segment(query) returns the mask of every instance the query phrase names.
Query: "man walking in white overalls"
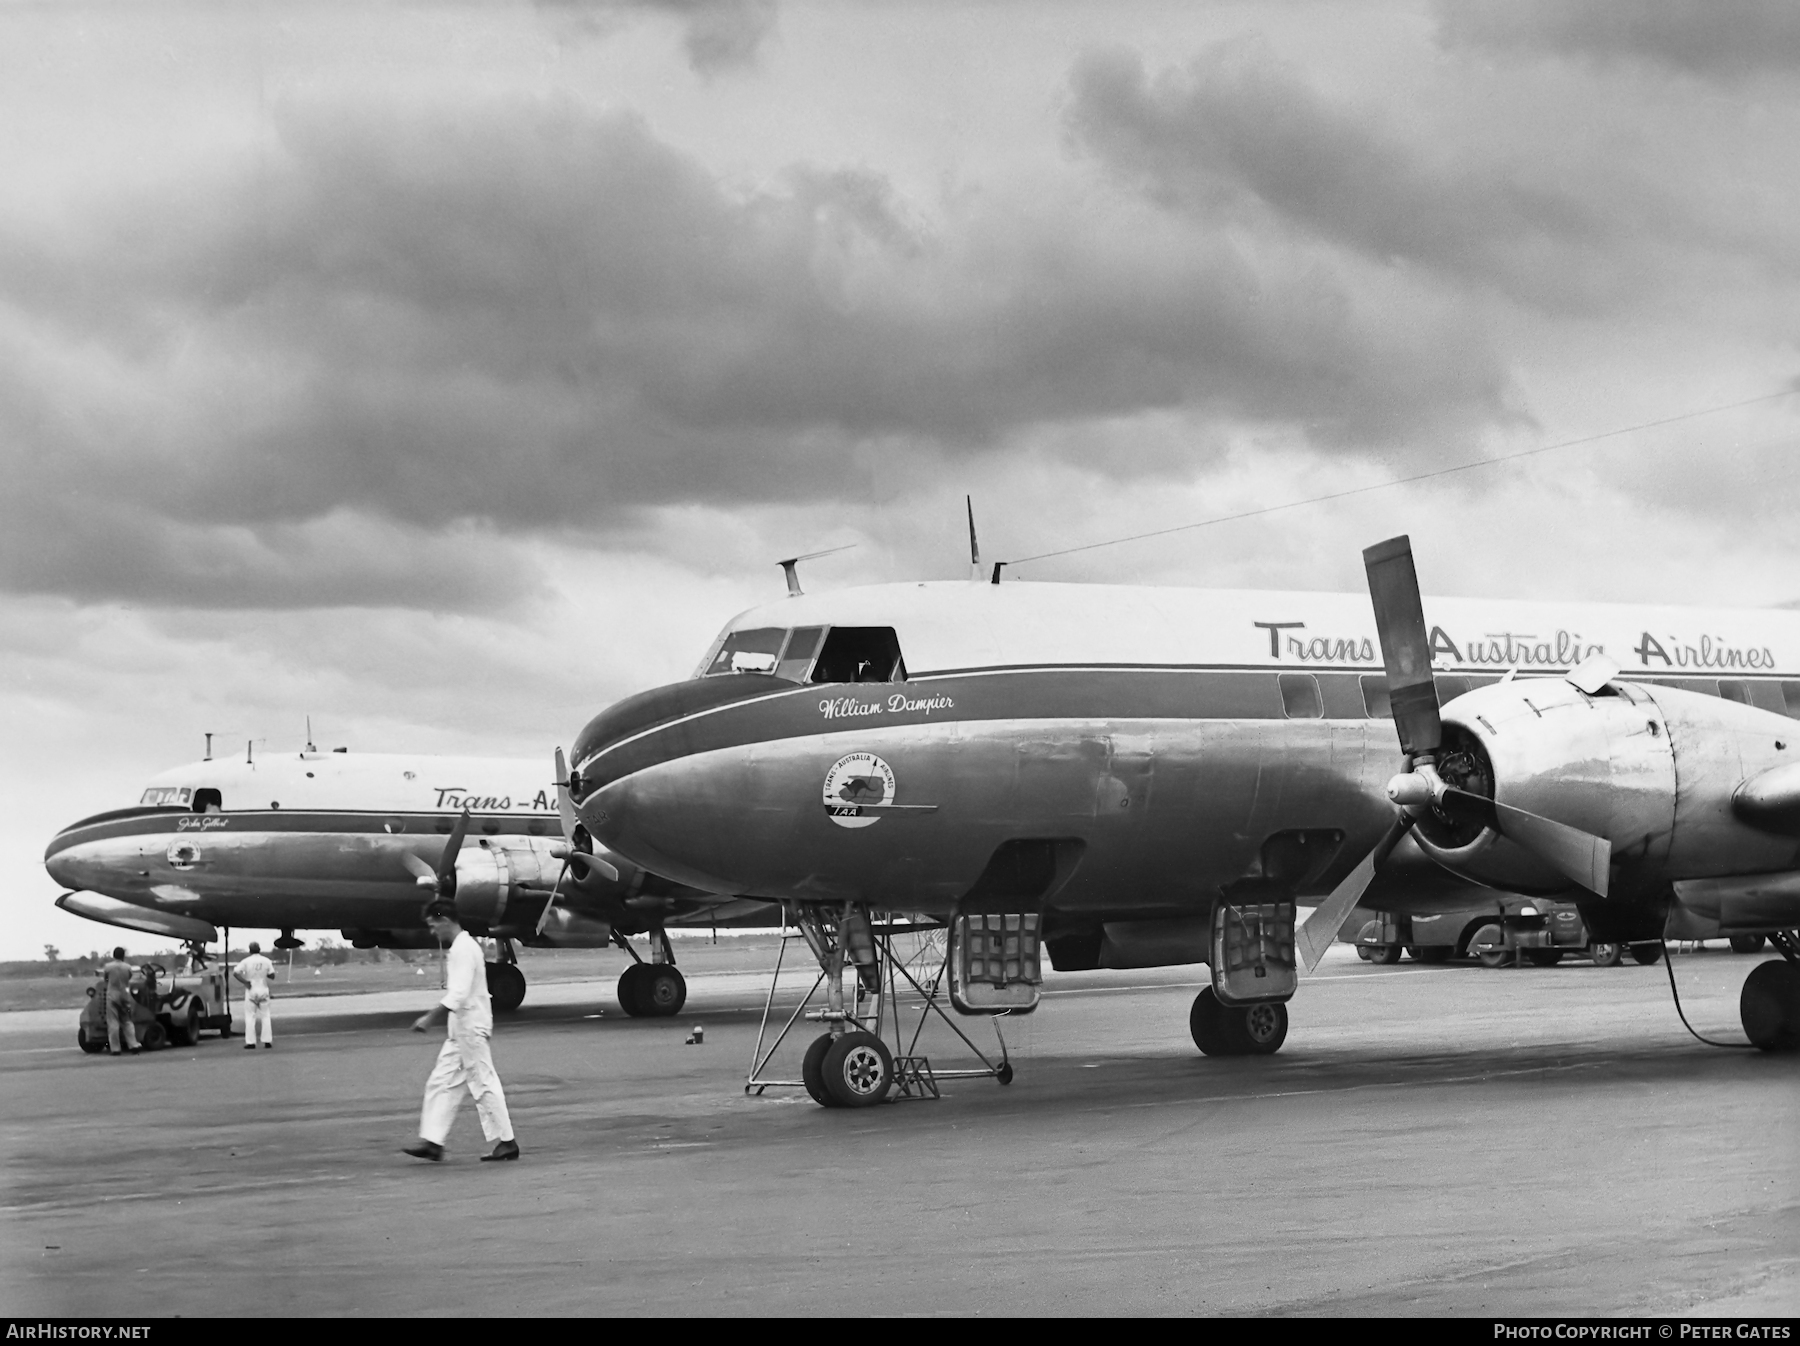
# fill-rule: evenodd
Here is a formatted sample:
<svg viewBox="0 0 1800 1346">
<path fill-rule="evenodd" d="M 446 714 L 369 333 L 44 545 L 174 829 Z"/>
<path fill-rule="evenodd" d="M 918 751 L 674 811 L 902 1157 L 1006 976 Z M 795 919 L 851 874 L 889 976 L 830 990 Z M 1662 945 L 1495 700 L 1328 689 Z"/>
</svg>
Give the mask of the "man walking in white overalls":
<svg viewBox="0 0 1800 1346">
<path fill-rule="evenodd" d="M 275 976 L 274 963 L 261 953 L 259 942 L 251 941 L 247 956 L 232 968 L 233 978 L 245 987 L 245 1048 L 255 1050 L 259 1039 L 265 1048 L 272 1048 L 271 984 Z"/>
<path fill-rule="evenodd" d="M 496 1145 L 491 1153 L 480 1156 L 483 1161 L 516 1160 L 521 1152 L 513 1134 L 502 1086 L 491 1059 L 492 1014 L 483 953 L 476 940 L 461 928 L 453 901 L 438 899 L 425 906 L 424 920 L 440 944 L 448 945 L 446 964 L 447 987 L 442 1001 L 412 1023 L 412 1031 L 423 1033 L 448 1019 L 448 1035 L 425 1086 L 418 1143 L 403 1150 L 407 1155 L 439 1162 L 465 1088 L 473 1096 L 485 1138 Z"/>
</svg>

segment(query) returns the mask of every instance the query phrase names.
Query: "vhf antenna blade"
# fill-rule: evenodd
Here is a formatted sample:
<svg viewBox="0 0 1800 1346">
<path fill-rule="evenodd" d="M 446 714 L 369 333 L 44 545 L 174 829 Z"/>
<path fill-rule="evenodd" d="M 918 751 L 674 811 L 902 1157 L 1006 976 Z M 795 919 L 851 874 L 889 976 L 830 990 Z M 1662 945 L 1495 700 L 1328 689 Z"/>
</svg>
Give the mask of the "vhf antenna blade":
<svg viewBox="0 0 1800 1346">
<path fill-rule="evenodd" d="M 972 496 L 965 496 L 967 510 L 970 548 L 971 579 L 979 581 L 982 577 L 980 556 L 977 532 L 972 507 Z"/>
<path fill-rule="evenodd" d="M 797 565 L 801 562 L 852 549 L 858 544 L 847 544 L 840 546 L 803 554 L 777 562 L 784 574 L 788 596 L 802 596 L 803 592 L 797 573 Z"/>
</svg>

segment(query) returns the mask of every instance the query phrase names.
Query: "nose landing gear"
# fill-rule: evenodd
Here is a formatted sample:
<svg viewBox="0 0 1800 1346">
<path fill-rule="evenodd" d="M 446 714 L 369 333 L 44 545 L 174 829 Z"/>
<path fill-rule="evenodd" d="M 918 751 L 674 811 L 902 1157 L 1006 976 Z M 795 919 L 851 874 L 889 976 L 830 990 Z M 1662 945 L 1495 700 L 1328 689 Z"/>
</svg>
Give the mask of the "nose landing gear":
<svg viewBox="0 0 1800 1346">
<path fill-rule="evenodd" d="M 1800 1051 L 1800 937 L 1790 930 L 1769 935 L 1770 940 L 1784 957 L 1779 961 L 1767 961 L 1753 969 L 1743 986 L 1740 996 L 1740 1018 L 1746 1035 L 1754 1046 L 1765 1051 Z"/>
<path fill-rule="evenodd" d="M 512 939 L 501 938 L 496 941 L 499 956 L 498 961 L 490 961 L 485 966 L 486 980 L 493 1011 L 497 1013 L 510 1013 L 518 1009 L 526 996 L 527 980 L 518 965 L 516 952 Z"/>
</svg>

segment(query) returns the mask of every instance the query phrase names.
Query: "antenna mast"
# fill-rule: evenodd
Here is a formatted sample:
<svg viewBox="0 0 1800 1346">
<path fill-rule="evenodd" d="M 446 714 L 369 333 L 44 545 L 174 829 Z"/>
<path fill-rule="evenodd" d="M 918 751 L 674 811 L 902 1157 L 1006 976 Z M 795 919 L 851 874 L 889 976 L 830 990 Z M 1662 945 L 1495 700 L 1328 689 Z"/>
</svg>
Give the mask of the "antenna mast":
<svg viewBox="0 0 1800 1346">
<path fill-rule="evenodd" d="M 978 540 L 972 505 L 972 496 L 965 496 L 967 510 L 970 550 L 970 578 L 979 581 L 981 577 L 981 564 Z"/>
</svg>

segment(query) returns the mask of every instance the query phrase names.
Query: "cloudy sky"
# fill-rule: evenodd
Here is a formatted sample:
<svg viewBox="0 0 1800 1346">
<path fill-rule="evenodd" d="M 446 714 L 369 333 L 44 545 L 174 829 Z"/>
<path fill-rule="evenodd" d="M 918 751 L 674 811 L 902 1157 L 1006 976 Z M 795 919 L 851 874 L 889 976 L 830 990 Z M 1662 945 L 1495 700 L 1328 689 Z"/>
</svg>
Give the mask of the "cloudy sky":
<svg viewBox="0 0 1800 1346">
<path fill-rule="evenodd" d="M 1795 477 L 1800 377 L 1800 10 L 1780 0 L 1482 0 L 1381 4 L 900 3 L 668 0 L 658 3 L 65 3 L 0 4 L 0 685 L 7 957 L 86 949 L 112 937 L 55 910 L 40 854 L 57 826 L 135 799 L 147 775 L 198 755 L 202 732 L 294 749 L 311 714 L 320 740 L 359 749 L 546 754 L 613 698 L 686 673 L 725 618 L 780 591 L 779 556 L 854 542 L 808 572 L 813 586 L 964 574 L 963 494 L 974 495 L 989 558 L 1019 557 L 1342 490 L 1680 416 L 1685 419 L 1498 467 L 1021 567 L 1024 579 L 1357 589 L 1360 545 L 1406 529 L 1436 592 L 1769 605 L 1800 600 Z"/>
</svg>

